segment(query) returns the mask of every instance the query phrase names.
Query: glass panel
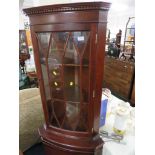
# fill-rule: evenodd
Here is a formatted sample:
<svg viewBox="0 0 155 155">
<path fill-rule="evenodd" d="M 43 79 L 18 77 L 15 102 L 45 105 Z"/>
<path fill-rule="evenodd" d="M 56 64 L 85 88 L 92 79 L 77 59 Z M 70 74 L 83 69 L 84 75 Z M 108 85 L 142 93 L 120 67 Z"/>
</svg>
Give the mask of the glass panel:
<svg viewBox="0 0 155 155">
<path fill-rule="evenodd" d="M 86 103 L 90 102 L 88 101 L 89 97 L 88 94 L 89 96 L 89 81 L 88 77 L 89 75 L 89 71 L 88 67 L 82 67 L 82 73 L 81 77 L 82 87 L 82 94 L 81 92 L 82 96 L 82 101 Z"/>
<path fill-rule="evenodd" d="M 52 93 L 52 97 L 56 99 L 60 99 L 64 100 L 64 94 L 63 87 L 63 83 L 60 81 L 52 81 L 51 84 Z"/>
<path fill-rule="evenodd" d="M 89 75 L 89 62 L 90 48 L 90 44 L 86 44 L 85 50 L 83 51 L 82 62 L 82 67 L 81 65 L 82 71 L 81 77 L 82 87 L 82 101 L 86 103 L 90 102 L 88 101 L 89 95 L 88 97 L 89 93 L 89 77 L 88 79 Z"/>
<path fill-rule="evenodd" d="M 51 97 L 49 83 L 48 76 L 47 69 L 46 65 L 42 64 L 41 65 L 42 72 L 43 78 L 44 86 L 46 98 L 47 101 L 51 100 Z"/>
<path fill-rule="evenodd" d="M 80 105 L 79 103 L 67 102 L 66 105 L 66 117 L 64 123 L 62 127 L 65 129 L 72 130 L 76 130 L 77 126 L 79 122 L 80 109 Z"/>
<path fill-rule="evenodd" d="M 57 67 L 53 67 L 49 68 L 50 75 L 51 79 L 56 80 L 61 80 L 62 72 L 62 66 L 55 66 Z"/>
<path fill-rule="evenodd" d="M 48 50 L 48 49 L 50 38 L 51 33 L 39 33 L 37 34 L 39 43 L 40 54 L 45 56 L 47 54 Z"/>
<path fill-rule="evenodd" d="M 48 106 L 48 110 L 50 114 L 50 118 L 49 119 L 52 125 L 58 127 L 60 127 L 63 122 L 63 121 L 65 117 L 65 106 L 64 102 L 60 101 L 49 101 L 47 102 Z"/>
<path fill-rule="evenodd" d="M 80 110 L 79 121 L 77 126 L 76 131 L 87 131 L 88 129 L 88 104 L 81 104 Z"/>
<path fill-rule="evenodd" d="M 63 87 L 62 76 L 62 66 L 58 65 L 60 66 L 57 66 L 53 65 L 53 66 L 50 64 L 48 64 L 49 70 L 49 77 L 51 89 L 52 94 L 52 98 L 60 99 L 64 99 Z"/>
<path fill-rule="evenodd" d="M 46 49 L 48 49 L 49 41 L 49 37 L 50 33 L 43 33 L 39 33 L 38 35 L 39 41 L 38 40 L 39 46 L 40 61 L 41 65 L 42 72 L 44 87 L 45 91 L 45 95 L 47 103 L 47 105 L 49 113 L 49 118 L 50 120 L 53 119 L 53 114 L 51 104 L 51 99 L 52 99 L 51 97 L 49 81 L 48 73 L 46 63 L 46 58 L 45 58 L 47 53 L 43 50 Z M 47 38 L 46 35 L 46 34 L 47 34 Z"/>
<path fill-rule="evenodd" d="M 61 99 L 64 100 L 63 82 L 62 79 L 62 57 L 64 52 L 63 48 L 63 44 L 65 44 L 65 38 L 61 38 L 65 33 L 61 32 L 63 33 L 52 33 L 52 37 L 49 51 L 48 62 L 49 71 L 51 87 L 52 97 L 57 99 Z M 60 43 L 58 42 L 60 39 Z M 60 48 L 61 46 L 62 48 L 61 50 Z M 58 47 L 59 46 L 59 49 Z"/>
<path fill-rule="evenodd" d="M 64 66 L 64 87 L 65 97 L 66 101 L 79 102 L 80 102 L 80 68 L 75 66 Z"/>
<path fill-rule="evenodd" d="M 84 31 L 82 32 L 73 32 L 72 34 L 75 46 L 76 46 L 78 51 L 80 55 L 83 55 L 84 50 L 86 46 L 89 36 L 89 32 L 88 31 Z"/>
<path fill-rule="evenodd" d="M 50 65 L 50 67 L 56 67 L 58 65 L 62 64 L 62 58 L 64 51 L 63 49 L 59 50 L 57 49 L 57 45 L 53 38 L 52 37 L 49 51 L 48 60 L 48 61 Z"/>
<path fill-rule="evenodd" d="M 83 50 L 82 57 L 82 65 L 84 66 L 88 66 L 89 64 L 90 50 L 90 43 L 89 45 L 90 38 L 88 38 L 88 40 L 86 41 L 88 41 L 85 45 L 84 52 Z"/>
<path fill-rule="evenodd" d="M 80 62 L 80 61 L 79 57 L 78 52 L 75 48 L 75 44 L 74 44 L 72 35 L 71 33 L 67 44 L 65 55 L 64 58 L 64 64 L 79 64 Z"/>
<path fill-rule="evenodd" d="M 41 64 L 45 90 L 48 110 L 49 114 L 49 118 L 51 125 L 56 127 L 74 131 L 88 131 L 88 114 L 89 92 L 89 65 L 90 45 L 89 40 L 90 42 L 90 36 L 88 31 L 83 31 L 81 32 L 62 32 L 46 33 L 42 33 L 38 34 L 39 42 L 40 40 L 39 48 Z M 47 50 L 49 46 L 49 51 Z"/>
<path fill-rule="evenodd" d="M 47 50 L 49 45 L 50 35 L 52 33 L 37 33 L 38 39 L 39 50 L 40 58 L 41 67 L 42 71 L 44 85 L 45 91 L 45 93 L 47 101 L 50 101 L 51 99 L 50 89 L 49 85 L 48 74 L 47 70 L 46 61 L 45 56 L 46 58 Z"/>
<path fill-rule="evenodd" d="M 63 121 L 65 117 L 65 103 L 61 101 L 54 101 L 53 104 L 54 113 L 55 117 L 55 121 L 56 119 L 58 123 L 57 123 L 59 126 L 60 127 L 63 122 Z M 55 124 L 54 118 L 52 122 L 51 120 L 51 124 L 55 126 L 54 122 Z"/>
<path fill-rule="evenodd" d="M 67 32 L 55 32 L 57 33 L 53 33 L 53 38 L 55 41 L 57 45 L 57 50 L 64 50 L 65 48 L 66 42 L 69 35 L 69 33 Z"/>
</svg>

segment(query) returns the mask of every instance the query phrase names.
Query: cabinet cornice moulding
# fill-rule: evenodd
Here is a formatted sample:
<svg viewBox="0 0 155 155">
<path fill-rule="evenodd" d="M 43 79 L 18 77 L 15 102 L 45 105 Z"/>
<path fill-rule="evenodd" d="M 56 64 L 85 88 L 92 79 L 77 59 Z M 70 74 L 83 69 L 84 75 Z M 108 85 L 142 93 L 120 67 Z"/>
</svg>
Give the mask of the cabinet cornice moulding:
<svg viewBox="0 0 155 155">
<path fill-rule="evenodd" d="M 110 3 L 102 2 L 86 2 L 84 3 L 78 3 L 62 4 L 52 5 L 42 6 L 30 8 L 23 9 L 24 13 L 27 15 L 45 14 L 51 13 L 54 12 L 62 12 L 75 11 L 92 10 L 99 10 L 108 11 L 110 7 L 111 4 Z"/>
</svg>

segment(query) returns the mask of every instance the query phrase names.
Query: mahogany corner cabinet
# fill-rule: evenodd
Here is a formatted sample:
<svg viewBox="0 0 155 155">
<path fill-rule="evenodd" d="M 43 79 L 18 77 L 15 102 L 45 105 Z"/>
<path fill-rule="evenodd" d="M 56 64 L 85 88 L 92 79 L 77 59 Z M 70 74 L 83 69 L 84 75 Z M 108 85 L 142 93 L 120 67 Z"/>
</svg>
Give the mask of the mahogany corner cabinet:
<svg viewBox="0 0 155 155">
<path fill-rule="evenodd" d="M 30 22 L 30 27 L 37 73 L 44 114 L 45 118 L 45 124 L 38 130 L 45 148 L 46 155 L 101 155 L 102 153 L 103 141 L 99 135 L 100 108 L 102 91 L 102 84 L 104 64 L 104 59 L 107 19 L 108 11 L 110 7 L 110 3 L 100 2 L 86 2 L 84 3 L 76 3 L 56 5 L 51 5 L 31 8 L 23 9 L 24 13 L 29 16 Z"/>
</svg>

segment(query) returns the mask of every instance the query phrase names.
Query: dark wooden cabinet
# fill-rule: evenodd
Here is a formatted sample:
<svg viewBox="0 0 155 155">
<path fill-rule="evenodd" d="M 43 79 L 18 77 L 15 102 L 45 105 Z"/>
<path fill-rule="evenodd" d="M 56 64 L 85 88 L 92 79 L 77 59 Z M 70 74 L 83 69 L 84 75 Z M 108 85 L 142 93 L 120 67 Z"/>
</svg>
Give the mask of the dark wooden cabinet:
<svg viewBox="0 0 155 155">
<path fill-rule="evenodd" d="M 113 94 L 127 101 L 130 101 L 132 88 L 134 89 L 133 87 L 134 73 L 135 69 L 134 68 L 134 63 L 120 60 L 118 59 L 107 56 L 105 58 L 104 70 L 103 87 L 106 87 L 110 89 L 111 90 Z"/>
<path fill-rule="evenodd" d="M 19 30 L 19 54 L 29 54 L 28 45 L 26 34 L 26 30 Z"/>
<path fill-rule="evenodd" d="M 26 34 L 26 30 L 19 30 L 19 61 L 22 72 L 25 73 L 25 60 L 29 59 L 30 57 L 28 46 L 28 44 Z"/>
<path fill-rule="evenodd" d="M 131 100 L 130 101 L 132 106 L 135 106 L 135 80 L 134 78 L 133 86 L 131 92 Z"/>
<path fill-rule="evenodd" d="M 24 61 L 30 58 L 30 56 L 29 52 L 27 39 L 26 34 L 26 30 L 19 30 L 19 57 L 20 61 Z"/>
<path fill-rule="evenodd" d="M 45 119 L 44 127 L 39 129 L 40 135 L 44 144 L 47 155 L 84 155 L 86 154 L 91 155 L 95 154 L 97 155 L 102 154 L 102 150 L 103 142 L 98 133 L 99 132 L 100 109 L 102 90 L 102 82 L 103 74 L 106 31 L 107 20 L 107 16 L 110 5 L 109 3 L 101 2 L 89 2 L 87 3 L 76 3 L 59 5 L 55 5 L 39 7 L 24 9 L 24 12 L 30 17 L 30 26 L 36 66 L 38 79 Z"/>
</svg>

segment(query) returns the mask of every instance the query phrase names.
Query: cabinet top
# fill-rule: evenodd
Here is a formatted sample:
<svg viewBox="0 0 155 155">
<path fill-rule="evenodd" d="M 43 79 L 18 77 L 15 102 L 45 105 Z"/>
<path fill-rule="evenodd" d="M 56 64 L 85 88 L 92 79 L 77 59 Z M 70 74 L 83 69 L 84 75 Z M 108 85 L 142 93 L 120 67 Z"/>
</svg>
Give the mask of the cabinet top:
<svg viewBox="0 0 155 155">
<path fill-rule="evenodd" d="M 62 4 L 50 5 L 35 7 L 23 9 L 24 13 L 29 16 L 30 15 L 44 14 L 48 14 L 54 12 L 62 12 L 75 11 L 92 10 L 102 10 L 104 11 L 109 10 L 111 3 L 103 2 L 85 2 L 81 3 L 74 3 Z"/>
</svg>

